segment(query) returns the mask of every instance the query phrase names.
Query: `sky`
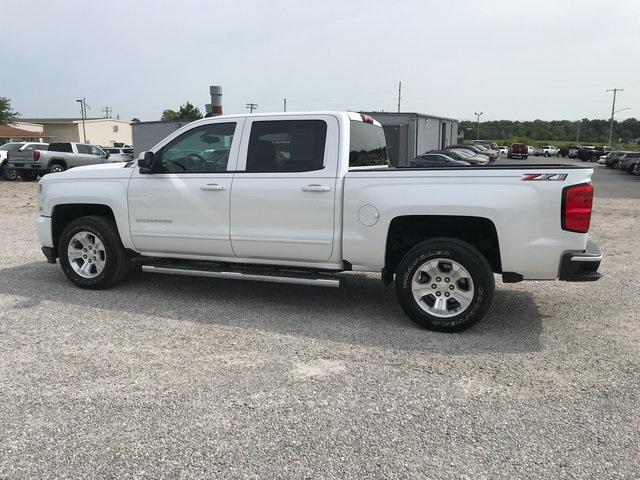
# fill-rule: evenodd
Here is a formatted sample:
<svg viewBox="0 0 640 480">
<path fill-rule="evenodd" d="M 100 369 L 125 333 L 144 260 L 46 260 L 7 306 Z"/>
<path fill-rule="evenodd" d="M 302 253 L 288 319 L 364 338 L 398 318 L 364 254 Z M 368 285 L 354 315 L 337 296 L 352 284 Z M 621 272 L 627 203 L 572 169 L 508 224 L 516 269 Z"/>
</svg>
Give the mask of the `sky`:
<svg viewBox="0 0 640 480">
<path fill-rule="evenodd" d="M 2 39 L 0 43 L 0 96 L 11 97 L 14 108 L 26 118 L 79 116 L 79 104 L 74 101 L 84 96 L 91 108 L 87 116 L 103 116 L 102 108 L 108 106 L 123 119 L 159 120 L 162 111 L 190 101 L 204 111 L 204 104 L 209 102 L 209 85 L 222 85 L 224 113 L 243 112 L 248 101 L 259 104 L 259 112 L 282 111 L 284 97 L 289 111 L 316 110 L 397 111 L 398 81 L 402 81 L 401 110 L 469 120 L 482 111 L 482 120 L 574 120 L 584 118 L 610 118 L 612 94 L 605 90 L 619 87 L 616 109 L 630 108 L 617 114 L 616 118 L 640 117 L 640 0 L 575 1 L 373 0 L 178 0 L 2 0 Z"/>
</svg>

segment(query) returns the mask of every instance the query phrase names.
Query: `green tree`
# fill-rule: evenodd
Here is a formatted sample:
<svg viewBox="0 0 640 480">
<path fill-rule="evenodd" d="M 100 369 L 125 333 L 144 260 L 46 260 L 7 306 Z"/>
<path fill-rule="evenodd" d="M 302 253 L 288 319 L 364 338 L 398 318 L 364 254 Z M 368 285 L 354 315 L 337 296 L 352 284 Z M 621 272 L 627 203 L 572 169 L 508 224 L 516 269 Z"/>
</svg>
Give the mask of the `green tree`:
<svg viewBox="0 0 640 480">
<path fill-rule="evenodd" d="M 185 121 L 191 121 L 203 118 L 201 111 L 187 100 L 186 104 L 180 106 L 179 110 L 177 111 L 169 109 L 164 110 L 161 117 L 161 120 L 176 121 L 176 120 Z"/>
<path fill-rule="evenodd" d="M 142 121 L 139 118 L 135 117 L 131 119 L 131 123 L 139 123 Z"/>
<path fill-rule="evenodd" d="M 5 125 L 13 123 L 18 120 L 20 113 L 13 111 L 11 105 L 11 100 L 6 97 L 0 97 L 0 125 Z"/>
</svg>

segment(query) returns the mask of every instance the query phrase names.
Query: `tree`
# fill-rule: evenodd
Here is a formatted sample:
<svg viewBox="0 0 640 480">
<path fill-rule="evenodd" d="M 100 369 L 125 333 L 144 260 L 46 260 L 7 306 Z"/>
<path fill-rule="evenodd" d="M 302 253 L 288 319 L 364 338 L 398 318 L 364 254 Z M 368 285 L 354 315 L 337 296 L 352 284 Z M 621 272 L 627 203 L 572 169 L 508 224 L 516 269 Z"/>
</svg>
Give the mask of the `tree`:
<svg viewBox="0 0 640 480">
<path fill-rule="evenodd" d="M 11 105 L 11 100 L 6 97 L 0 97 L 0 125 L 5 125 L 13 123 L 17 121 L 20 113 L 13 111 Z"/>
<path fill-rule="evenodd" d="M 131 119 L 131 123 L 139 123 L 142 121 L 139 118 L 135 117 Z"/>
<path fill-rule="evenodd" d="M 201 111 L 187 100 L 186 104 L 180 106 L 179 110 L 177 111 L 169 109 L 164 110 L 161 117 L 161 120 L 170 121 L 191 121 L 203 118 Z"/>
</svg>

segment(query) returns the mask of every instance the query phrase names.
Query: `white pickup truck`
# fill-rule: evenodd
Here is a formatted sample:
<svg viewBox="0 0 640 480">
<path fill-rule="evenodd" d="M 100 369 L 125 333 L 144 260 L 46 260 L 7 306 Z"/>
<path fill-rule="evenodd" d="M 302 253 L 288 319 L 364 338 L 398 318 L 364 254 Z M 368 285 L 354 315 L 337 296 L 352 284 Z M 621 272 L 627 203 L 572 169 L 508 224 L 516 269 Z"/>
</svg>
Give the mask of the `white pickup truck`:
<svg viewBox="0 0 640 480">
<path fill-rule="evenodd" d="M 488 312 L 494 293 L 494 274 L 502 275 L 502 281 L 542 280 L 597 281 L 601 254 L 596 245 L 587 240 L 592 202 L 591 168 L 558 165 L 404 168 L 388 167 L 384 133 L 379 123 L 369 116 L 348 112 L 225 115 L 196 121 L 173 133 L 135 162 L 81 167 L 43 177 L 39 185 L 37 233 L 49 263 L 59 259 L 64 273 L 77 286 L 90 289 L 108 288 L 123 280 L 135 265 L 148 272 L 339 287 L 342 279 L 336 272 L 351 271 L 380 272 L 384 284 L 394 284 L 402 310 L 420 325 L 433 330 L 454 331 L 470 327 Z"/>
</svg>

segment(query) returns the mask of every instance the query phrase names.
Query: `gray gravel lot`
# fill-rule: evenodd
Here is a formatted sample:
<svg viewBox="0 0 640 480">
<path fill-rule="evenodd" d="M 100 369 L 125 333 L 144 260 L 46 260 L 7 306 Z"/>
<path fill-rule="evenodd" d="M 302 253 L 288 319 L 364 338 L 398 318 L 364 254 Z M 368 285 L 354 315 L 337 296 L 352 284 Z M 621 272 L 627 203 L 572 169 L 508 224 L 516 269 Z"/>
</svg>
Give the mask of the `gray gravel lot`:
<svg viewBox="0 0 640 480">
<path fill-rule="evenodd" d="M 1 183 L 0 263 L 0 478 L 640 478 L 640 241 L 640 180 L 596 166 L 596 202 L 591 234 L 607 255 L 601 269 L 606 277 L 594 284 L 535 282 L 497 286 L 495 302 L 486 320 L 469 331 L 451 335 L 420 330 L 403 315 L 392 290 L 383 288 L 377 275 L 349 274 L 345 288 L 332 289 L 139 274 L 120 287 L 104 292 L 81 291 L 67 283 L 58 265 L 46 265 L 33 231 L 36 183 Z"/>
</svg>

